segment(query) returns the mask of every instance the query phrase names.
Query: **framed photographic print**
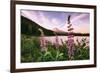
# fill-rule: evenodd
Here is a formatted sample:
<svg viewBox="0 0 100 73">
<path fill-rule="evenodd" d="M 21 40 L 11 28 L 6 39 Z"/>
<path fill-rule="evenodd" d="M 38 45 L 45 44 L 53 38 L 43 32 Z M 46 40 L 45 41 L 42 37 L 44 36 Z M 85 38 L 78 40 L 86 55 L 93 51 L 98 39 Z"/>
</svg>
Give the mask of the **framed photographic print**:
<svg viewBox="0 0 100 73">
<path fill-rule="evenodd" d="M 79 68 L 96 67 L 96 6 L 90 5 L 67 4 L 55 3 L 38 2 L 24 1 L 11 1 L 11 72 L 21 72 L 32 71 L 51 70 L 66 69 Z"/>
</svg>

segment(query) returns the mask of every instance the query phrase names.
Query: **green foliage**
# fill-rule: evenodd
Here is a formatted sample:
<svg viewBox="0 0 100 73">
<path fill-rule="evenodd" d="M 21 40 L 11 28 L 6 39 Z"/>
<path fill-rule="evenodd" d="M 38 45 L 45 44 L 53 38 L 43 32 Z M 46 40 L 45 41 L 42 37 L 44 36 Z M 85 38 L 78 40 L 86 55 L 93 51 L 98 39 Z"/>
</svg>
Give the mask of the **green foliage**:
<svg viewBox="0 0 100 73">
<path fill-rule="evenodd" d="M 68 55 L 67 51 L 68 53 L 67 49 L 68 51 L 67 46 L 67 44 L 63 42 L 62 46 L 61 44 L 57 49 L 54 44 L 53 46 L 49 41 L 47 47 L 48 50 L 43 52 L 42 53 L 39 41 L 39 37 L 35 37 L 26 35 L 21 35 L 21 62 L 40 62 L 55 61 L 65 61 L 70 59 L 68 59 Z M 89 59 L 89 47 L 85 44 L 87 43 L 85 38 L 84 37 L 81 41 L 77 41 L 77 43 L 75 43 L 75 53 L 73 58 L 75 58 L 72 60 L 84 60 Z"/>
<path fill-rule="evenodd" d="M 75 44 L 75 49 L 76 47 L 74 58 L 76 60 L 80 60 L 89 59 L 89 47 L 85 44 L 87 44 L 86 38 L 81 38 L 83 39 L 79 42 L 77 39 L 77 44 Z"/>
</svg>

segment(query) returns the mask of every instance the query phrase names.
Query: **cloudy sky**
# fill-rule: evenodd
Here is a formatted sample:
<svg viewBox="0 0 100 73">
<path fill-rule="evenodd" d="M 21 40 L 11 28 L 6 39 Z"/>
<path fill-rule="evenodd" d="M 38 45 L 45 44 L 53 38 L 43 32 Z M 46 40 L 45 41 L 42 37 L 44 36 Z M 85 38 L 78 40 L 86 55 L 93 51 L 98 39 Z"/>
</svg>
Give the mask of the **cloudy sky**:
<svg viewBox="0 0 100 73">
<path fill-rule="evenodd" d="M 65 32 L 67 32 L 68 28 L 67 30 L 68 23 L 67 25 L 67 19 L 69 15 L 71 15 L 71 19 L 72 27 L 74 28 L 74 32 L 77 33 L 77 32 L 80 33 L 89 33 L 89 23 L 90 25 L 89 19 L 90 21 L 89 15 L 90 17 L 89 13 L 85 13 L 75 12 L 64 12 L 56 11 L 58 12 L 52 11 L 45 11 L 31 10 L 21 10 L 21 15 L 37 23 L 41 26 L 45 28 L 50 30 L 54 30 L 55 28 Z"/>
</svg>

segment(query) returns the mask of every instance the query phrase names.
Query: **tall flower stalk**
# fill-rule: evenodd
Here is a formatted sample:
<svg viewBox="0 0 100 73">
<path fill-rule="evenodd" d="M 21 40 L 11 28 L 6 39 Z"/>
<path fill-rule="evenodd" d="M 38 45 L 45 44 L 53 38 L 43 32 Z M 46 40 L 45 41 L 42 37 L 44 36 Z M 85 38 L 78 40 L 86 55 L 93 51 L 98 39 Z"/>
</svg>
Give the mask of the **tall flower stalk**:
<svg viewBox="0 0 100 73">
<path fill-rule="evenodd" d="M 68 31 L 68 41 L 67 39 L 68 43 L 67 41 L 68 49 L 68 56 L 71 61 L 73 59 L 75 47 L 74 46 L 74 37 L 73 33 L 74 27 L 73 29 L 72 25 L 70 21 L 70 17 L 71 17 L 69 14 L 68 19 L 68 27 L 67 25 Z"/>
<path fill-rule="evenodd" d="M 38 30 L 42 33 L 41 34 L 40 43 L 41 51 L 47 51 L 47 47 L 45 46 L 47 46 L 46 42 L 47 42 L 45 38 L 45 36 L 43 30 L 39 28 Z"/>
<path fill-rule="evenodd" d="M 57 34 L 55 33 L 57 32 L 54 32 L 55 36 L 55 44 L 56 50 L 59 46 L 59 39 Z"/>
</svg>

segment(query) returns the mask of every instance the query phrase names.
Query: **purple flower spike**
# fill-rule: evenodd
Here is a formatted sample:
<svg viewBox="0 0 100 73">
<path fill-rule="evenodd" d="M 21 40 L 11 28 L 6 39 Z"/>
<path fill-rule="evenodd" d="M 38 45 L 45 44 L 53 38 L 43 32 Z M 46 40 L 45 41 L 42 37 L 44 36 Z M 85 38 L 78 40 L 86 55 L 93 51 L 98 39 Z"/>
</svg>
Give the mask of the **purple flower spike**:
<svg viewBox="0 0 100 73">
<path fill-rule="evenodd" d="M 41 51 L 47 51 L 47 47 L 45 46 L 47 46 L 47 42 L 44 36 L 43 30 L 39 28 L 38 30 L 41 32 L 40 43 Z"/>
<path fill-rule="evenodd" d="M 72 28 L 72 23 L 71 25 L 70 18 L 71 16 L 69 14 L 68 21 L 68 28 L 67 26 L 68 30 L 68 39 L 67 43 L 68 47 L 68 56 L 71 61 L 73 59 L 75 47 L 74 46 L 74 37 L 73 32 L 74 28 Z"/>
</svg>

